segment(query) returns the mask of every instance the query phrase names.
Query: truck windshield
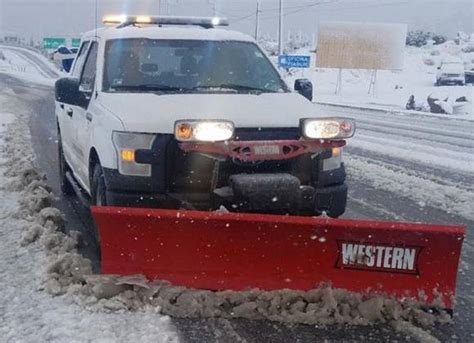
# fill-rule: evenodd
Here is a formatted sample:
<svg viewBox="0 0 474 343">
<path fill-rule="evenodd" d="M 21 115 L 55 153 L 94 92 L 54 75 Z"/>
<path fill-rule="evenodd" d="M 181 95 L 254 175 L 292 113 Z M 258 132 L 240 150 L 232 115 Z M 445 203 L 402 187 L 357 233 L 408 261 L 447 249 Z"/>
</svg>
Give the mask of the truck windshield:
<svg viewBox="0 0 474 343">
<path fill-rule="evenodd" d="M 279 74 L 257 45 L 248 42 L 230 41 L 163 40 L 143 39 L 119 39 L 107 42 L 106 51 L 103 90 L 110 92 L 188 92 L 195 93 L 206 92 L 271 93 L 288 91 Z"/>
</svg>

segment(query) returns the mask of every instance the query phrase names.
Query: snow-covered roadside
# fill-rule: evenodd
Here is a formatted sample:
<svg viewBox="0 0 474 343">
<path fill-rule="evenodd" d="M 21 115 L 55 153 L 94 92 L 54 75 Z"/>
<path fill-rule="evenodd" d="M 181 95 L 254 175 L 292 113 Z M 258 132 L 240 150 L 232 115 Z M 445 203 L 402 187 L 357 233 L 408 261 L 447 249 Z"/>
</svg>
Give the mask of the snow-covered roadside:
<svg viewBox="0 0 474 343">
<path fill-rule="evenodd" d="M 77 238 L 66 236 L 59 231 L 64 222 L 59 211 L 50 207 L 52 196 L 43 177 L 32 168 L 33 159 L 27 125 L 20 109 L 17 113 L 0 112 L 0 119 L 0 213 L 0 296 L 0 341 L 31 342 L 43 341 L 62 342 L 104 341 L 143 341 L 164 342 L 177 341 L 178 339 L 169 317 L 158 314 L 156 309 L 146 309 L 125 313 L 107 310 L 103 307 L 90 308 L 76 301 L 72 295 L 53 296 L 49 293 L 62 293 L 59 282 L 75 283 L 80 285 L 86 275 L 91 273 L 89 263 L 76 253 Z M 5 104 L 9 100 L 0 95 L 0 103 Z"/>
<path fill-rule="evenodd" d="M 314 92 L 314 101 L 330 104 L 342 104 L 359 108 L 367 107 L 368 108 L 389 110 L 406 114 L 415 112 L 421 115 L 434 115 L 428 112 L 420 111 L 406 111 L 405 106 L 410 95 L 414 95 L 416 103 L 427 107 L 427 96 L 436 92 L 448 96 L 451 102 L 461 97 L 466 97 L 468 101 L 457 107 L 454 114 L 450 115 L 455 118 L 462 118 L 468 120 L 474 120 L 474 85 L 458 86 L 445 86 L 439 87 L 435 86 L 437 67 L 442 59 L 448 56 L 464 56 L 474 60 L 473 54 L 462 54 L 460 46 L 453 46 L 455 42 L 449 41 L 442 45 L 436 46 L 426 46 L 421 48 L 413 47 L 407 47 L 405 53 L 405 66 L 403 71 L 378 71 L 375 96 L 368 93 L 372 74 L 371 70 L 343 70 L 341 92 L 338 96 L 335 93 L 339 70 L 331 69 L 315 68 L 314 55 L 307 47 L 293 53 L 295 54 L 310 55 L 313 61 L 312 69 L 302 70 L 293 70 L 293 75 L 287 75 L 286 79 L 291 86 L 297 78 L 308 78 L 313 82 Z"/>
<path fill-rule="evenodd" d="M 4 59 L 0 59 L 0 72 L 2 72 L 22 80 L 38 84 L 49 86 L 53 86 L 56 79 L 49 77 L 42 72 L 39 67 L 19 53 L 15 48 L 3 46 L 0 46 L 0 52 Z M 49 66 L 49 61 L 45 60 L 44 64 Z M 43 58 L 43 56 L 37 54 L 37 58 Z M 54 66 L 50 66 L 51 70 L 53 70 Z M 59 73 L 59 69 L 54 71 Z"/>
</svg>

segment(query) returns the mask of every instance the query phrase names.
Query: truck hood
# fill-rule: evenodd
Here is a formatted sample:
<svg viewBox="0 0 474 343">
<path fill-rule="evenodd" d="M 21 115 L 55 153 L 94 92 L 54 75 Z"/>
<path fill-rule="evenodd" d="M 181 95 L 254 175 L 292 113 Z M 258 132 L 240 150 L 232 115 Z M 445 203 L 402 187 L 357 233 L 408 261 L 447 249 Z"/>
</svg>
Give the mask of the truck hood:
<svg viewBox="0 0 474 343">
<path fill-rule="evenodd" d="M 233 121 L 236 127 L 298 127 L 300 118 L 318 117 L 316 106 L 297 93 L 276 93 L 256 95 L 248 94 L 179 94 L 159 95 L 152 93 L 102 93 L 100 101 L 105 108 L 115 114 L 123 123 L 126 131 L 157 133 L 173 133 L 175 121 L 185 119 L 224 119 Z"/>
</svg>

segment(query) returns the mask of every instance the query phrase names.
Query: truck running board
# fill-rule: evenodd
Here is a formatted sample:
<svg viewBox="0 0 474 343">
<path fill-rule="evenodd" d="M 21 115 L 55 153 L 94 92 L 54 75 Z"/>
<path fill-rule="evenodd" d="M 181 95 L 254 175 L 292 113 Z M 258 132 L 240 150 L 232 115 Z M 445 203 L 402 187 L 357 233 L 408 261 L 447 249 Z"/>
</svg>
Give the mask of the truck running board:
<svg viewBox="0 0 474 343">
<path fill-rule="evenodd" d="M 464 227 L 412 223 L 353 220 L 250 214 L 108 207 L 92 207 L 92 212 L 100 234 L 102 273 L 123 275 L 142 274 L 151 280 L 157 279 L 166 280 L 174 284 L 193 288 L 214 290 L 259 288 L 265 290 L 287 289 L 310 290 L 324 284 L 354 292 L 384 294 L 401 300 L 410 298 L 425 305 L 453 309 L 458 265 L 465 231 Z"/>
</svg>

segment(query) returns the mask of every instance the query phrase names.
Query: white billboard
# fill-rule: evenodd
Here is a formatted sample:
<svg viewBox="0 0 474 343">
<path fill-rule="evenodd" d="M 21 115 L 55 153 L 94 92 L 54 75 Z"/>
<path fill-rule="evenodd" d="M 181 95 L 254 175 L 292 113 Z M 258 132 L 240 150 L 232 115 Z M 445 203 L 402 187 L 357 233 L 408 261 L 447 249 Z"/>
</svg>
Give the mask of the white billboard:
<svg viewBox="0 0 474 343">
<path fill-rule="evenodd" d="M 319 28 L 316 61 L 316 67 L 325 68 L 352 69 L 387 70 L 403 70 L 404 57 L 407 29 L 407 25 L 403 24 L 390 24 L 368 23 L 346 22 L 322 22 Z"/>
</svg>

